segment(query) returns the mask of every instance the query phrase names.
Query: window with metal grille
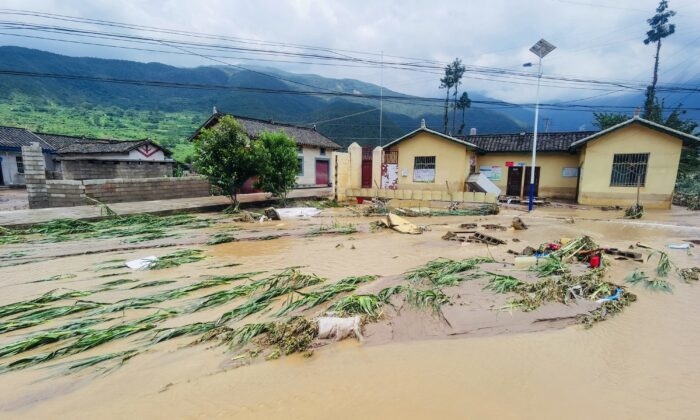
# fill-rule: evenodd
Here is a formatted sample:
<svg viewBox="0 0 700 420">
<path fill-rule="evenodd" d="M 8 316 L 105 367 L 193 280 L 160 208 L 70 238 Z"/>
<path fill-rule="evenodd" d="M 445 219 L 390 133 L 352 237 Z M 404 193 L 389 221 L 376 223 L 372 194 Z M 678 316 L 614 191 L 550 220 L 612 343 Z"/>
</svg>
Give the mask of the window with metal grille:
<svg viewBox="0 0 700 420">
<path fill-rule="evenodd" d="M 435 178 L 435 163 L 436 161 L 435 156 L 416 156 L 414 159 L 414 165 L 413 178 L 414 182 L 434 182 Z"/>
<path fill-rule="evenodd" d="M 16 160 L 17 172 L 20 174 L 24 174 L 24 169 L 23 158 L 20 156 L 16 156 Z"/>
<path fill-rule="evenodd" d="M 610 186 L 633 187 L 640 186 L 644 186 L 645 184 L 649 154 L 647 153 L 639 154 L 614 154 Z"/>
<path fill-rule="evenodd" d="M 298 157 L 298 176 L 304 176 L 304 160 L 302 156 Z"/>
</svg>

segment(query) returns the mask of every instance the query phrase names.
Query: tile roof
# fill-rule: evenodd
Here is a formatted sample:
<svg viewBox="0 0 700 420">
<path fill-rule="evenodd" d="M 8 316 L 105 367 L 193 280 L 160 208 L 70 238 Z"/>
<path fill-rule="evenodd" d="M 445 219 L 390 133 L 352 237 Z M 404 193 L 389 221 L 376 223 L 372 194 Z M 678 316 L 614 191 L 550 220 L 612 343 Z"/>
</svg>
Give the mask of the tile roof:
<svg viewBox="0 0 700 420">
<path fill-rule="evenodd" d="M 293 139 L 299 145 L 326 148 L 336 150 L 342 147 L 326 137 L 314 129 L 287 124 L 242 117 L 229 114 L 218 113 L 211 116 L 190 138 L 191 141 L 197 136 L 202 129 L 210 128 L 216 125 L 221 117 L 228 115 L 232 116 L 243 125 L 248 135 L 254 138 L 264 131 L 283 131 Z"/>
<path fill-rule="evenodd" d="M 53 150 L 53 147 L 26 129 L 13 127 L 0 127 L 0 148 L 21 150 L 19 149 L 23 146 L 28 146 L 32 143 L 39 143 L 44 150 Z"/>
<path fill-rule="evenodd" d="M 144 144 L 150 144 L 155 146 L 164 151 L 167 156 L 171 155 L 170 151 L 148 140 L 130 141 L 126 140 L 100 139 L 50 134 L 40 133 L 36 134 L 53 146 L 57 153 L 62 154 L 88 154 L 111 153 L 126 153 L 139 147 Z"/>
<path fill-rule="evenodd" d="M 450 136 L 430 129 L 423 126 L 421 127 L 401 137 L 390 142 L 383 146 L 385 149 L 394 145 L 402 141 L 412 137 L 419 133 L 424 132 L 432 134 L 445 139 L 451 141 L 467 146 L 474 148 L 477 148 L 478 146 L 472 142 L 470 137 L 466 141 L 464 137 Z"/>
<path fill-rule="evenodd" d="M 533 133 L 520 133 L 518 134 L 492 134 L 461 136 L 459 137 L 474 144 L 483 152 L 532 152 Z M 573 143 L 590 136 L 596 132 L 593 131 L 578 131 L 574 132 L 538 133 L 538 137 L 537 152 L 554 152 L 569 151 Z"/>
</svg>

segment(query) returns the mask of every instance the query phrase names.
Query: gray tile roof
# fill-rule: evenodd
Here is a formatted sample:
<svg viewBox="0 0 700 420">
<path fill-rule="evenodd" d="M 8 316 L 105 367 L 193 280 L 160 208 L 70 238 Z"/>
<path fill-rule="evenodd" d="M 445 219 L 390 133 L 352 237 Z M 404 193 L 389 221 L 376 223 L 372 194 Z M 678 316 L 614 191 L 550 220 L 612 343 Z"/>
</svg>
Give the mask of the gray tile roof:
<svg viewBox="0 0 700 420">
<path fill-rule="evenodd" d="M 52 145 L 58 154 L 89 154 L 112 153 L 126 153 L 139 147 L 144 144 L 151 144 L 163 150 L 168 157 L 171 152 L 149 140 L 140 140 L 136 141 L 107 139 L 99 139 L 61 135 L 37 133 L 38 136 L 45 140 L 48 144 Z"/>
<path fill-rule="evenodd" d="M 20 150 L 22 146 L 28 146 L 32 143 L 39 143 L 42 149 L 52 151 L 53 147 L 26 129 L 13 127 L 0 127 L 0 148 Z"/>
<path fill-rule="evenodd" d="M 459 136 L 463 139 L 474 144 L 482 151 L 487 153 L 492 152 L 532 152 L 533 133 L 520 133 L 518 134 L 491 134 L 479 135 Z M 537 152 L 554 152 L 569 151 L 573 143 L 590 136 L 596 132 L 593 131 L 579 131 L 575 132 L 538 133 L 538 137 Z"/>
<path fill-rule="evenodd" d="M 248 118 L 228 114 L 218 113 L 211 116 L 190 138 L 190 140 L 194 139 L 202 129 L 210 128 L 216 125 L 221 117 L 228 115 L 233 117 L 244 126 L 248 135 L 253 138 L 258 137 L 261 132 L 266 131 L 277 131 L 282 130 L 295 141 L 298 145 L 325 148 L 334 150 L 341 149 L 341 146 L 326 137 L 314 129 L 287 124 Z"/>
</svg>

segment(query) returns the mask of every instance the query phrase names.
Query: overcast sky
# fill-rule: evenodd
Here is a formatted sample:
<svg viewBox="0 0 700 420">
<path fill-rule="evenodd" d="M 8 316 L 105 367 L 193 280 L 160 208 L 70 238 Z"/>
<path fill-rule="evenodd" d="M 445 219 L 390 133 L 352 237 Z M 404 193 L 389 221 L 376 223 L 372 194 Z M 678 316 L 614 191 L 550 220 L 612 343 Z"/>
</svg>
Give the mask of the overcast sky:
<svg viewBox="0 0 700 420">
<path fill-rule="evenodd" d="M 261 48 L 282 52 L 320 53 L 316 50 L 284 48 L 281 43 L 332 49 L 334 54 L 381 61 L 382 52 L 386 62 L 428 60 L 430 64 L 441 66 L 458 56 L 468 65 L 535 73 L 537 67 L 523 68 L 522 64 L 537 59 L 528 49 L 542 37 L 558 48 L 544 59 L 543 70 L 545 75 L 592 80 L 619 81 L 625 84 L 647 84 L 651 78 L 655 48 L 642 43 L 648 28 L 647 19 L 654 14 L 658 0 L 493 0 L 481 1 L 467 0 L 325 1 L 305 0 L 207 1 L 65 0 L 3 0 L 0 20 L 142 35 L 167 40 L 192 39 L 174 35 L 60 21 L 8 13 L 6 9 L 18 9 L 261 41 L 272 44 L 229 43 L 225 45 Z M 427 96 L 443 96 L 438 87 L 441 70 L 406 71 L 372 66 L 347 67 L 335 61 L 325 61 L 308 64 L 309 58 L 255 55 L 227 52 L 227 58 L 209 59 L 205 57 L 219 53 L 198 51 L 198 55 L 186 54 L 166 43 L 147 47 L 180 54 L 157 53 L 19 37 L 7 34 L 37 36 L 140 47 L 145 45 L 8 28 L 0 29 L 0 44 L 26 46 L 72 56 L 87 56 L 158 62 L 187 67 L 225 63 L 271 66 L 294 72 L 314 73 L 330 77 L 353 78 L 385 86 L 399 92 Z M 696 0 L 670 0 L 670 8 L 678 13 L 672 20 L 677 26 L 676 33 L 663 41 L 659 82 L 681 84 L 699 79 L 700 39 L 700 3 Z M 467 72 L 463 85 L 470 91 L 481 91 L 496 99 L 520 103 L 534 103 L 535 90 L 534 79 L 502 78 L 480 72 Z M 622 89 L 609 86 L 577 85 L 567 82 L 544 82 L 541 94 L 542 101 L 567 100 L 613 94 Z M 225 41 L 195 39 L 220 44 Z"/>
</svg>

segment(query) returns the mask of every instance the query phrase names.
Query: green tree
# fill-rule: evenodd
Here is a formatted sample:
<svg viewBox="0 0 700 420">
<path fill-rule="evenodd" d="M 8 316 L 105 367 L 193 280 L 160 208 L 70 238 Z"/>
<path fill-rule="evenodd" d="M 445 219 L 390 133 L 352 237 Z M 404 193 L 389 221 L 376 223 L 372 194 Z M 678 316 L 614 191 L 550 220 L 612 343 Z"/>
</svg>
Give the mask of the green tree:
<svg viewBox="0 0 700 420">
<path fill-rule="evenodd" d="M 465 127 L 465 112 L 468 107 L 469 109 L 471 105 L 471 101 L 469 97 L 467 92 L 465 90 L 462 94 L 456 104 L 456 109 L 461 109 L 462 113 L 462 120 L 461 125 L 458 131 L 458 134 L 462 134 Z"/>
<path fill-rule="evenodd" d="M 459 59 L 456 59 L 453 63 L 453 78 L 454 82 L 453 103 L 453 114 L 452 118 L 453 120 L 452 129 L 452 133 L 455 133 L 456 115 L 457 105 L 458 101 L 457 97 L 459 90 L 459 86 L 466 69 Z"/>
<path fill-rule="evenodd" d="M 439 87 L 447 89 L 446 92 L 446 97 L 444 107 L 444 125 L 443 130 L 446 135 L 447 131 L 449 119 L 449 113 L 448 115 L 450 93 L 451 89 L 460 83 L 461 83 L 461 79 L 465 71 L 465 67 L 457 57 L 453 62 L 447 65 L 444 70 L 446 74 L 440 80 L 441 83 Z"/>
<path fill-rule="evenodd" d="M 594 111 L 594 116 L 595 120 L 593 124 L 595 126 L 600 130 L 604 130 L 611 127 L 626 121 L 630 118 L 627 115 L 619 113 L 607 113 L 603 112 L 599 113 Z"/>
<path fill-rule="evenodd" d="M 214 128 L 202 130 L 201 134 L 195 139 L 195 153 L 194 164 L 198 172 L 206 176 L 212 184 L 218 186 L 231 198 L 234 208 L 238 207 L 237 195 L 245 182 L 257 173 L 256 153 L 253 146 L 242 125 L 230 116 L 224 116 Z"/>
<path fill-rule="evenodd" d="M 656 10 L 656 14 L 646 22 L 652 27 L 646 34 L 647 36 L 643 41 L 645 45 L 656 43 L 656 51 L 652 83 L 646 90 L 643 118 L 653 121 L 657 121 L 661 119 L 661 107 L 658 102 L 656 96 L 656 87 L 658 80 L 658 71 L 660 54 L 660 50 L 663 38 L 669 36 L 675 32 L 675 24 L 670 24 L 668 19 L 676 15 L 675 11 L 668 10 L 668 0 L 661 0 Z"/>
<path fill-rule="evenodd" d="M 272 194 L 282 200 L 283 205 L 286 204 L 287 194 L 295 185 L 299 167 L 296 142 L 282 131 L 276 132 L 262 132 L 259 136 L 255 143 L 255 147 L 258 164 L 258 181 L 255 187 Z"/>
</svg>

